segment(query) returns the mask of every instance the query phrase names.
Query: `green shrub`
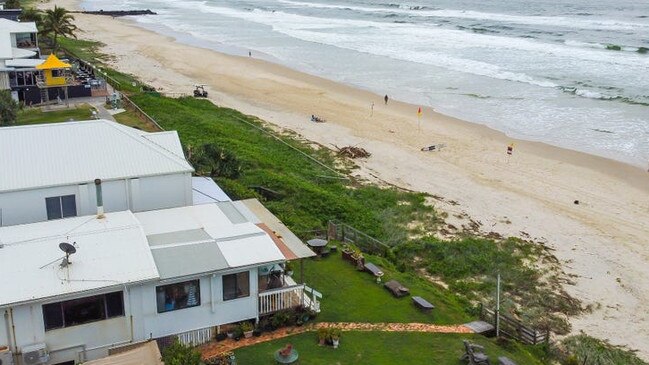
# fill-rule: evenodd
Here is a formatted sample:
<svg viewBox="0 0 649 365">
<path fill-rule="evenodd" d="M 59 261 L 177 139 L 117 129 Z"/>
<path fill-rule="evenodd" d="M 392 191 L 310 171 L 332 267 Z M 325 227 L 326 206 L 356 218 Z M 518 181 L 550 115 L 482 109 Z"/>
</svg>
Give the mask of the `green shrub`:
<svg viewBox="0 0 649 365">
<path fill-rule="evenodd" d="M 162 353 L 162 360 L 165 365 L 201 365 L 201 354 L 194 349 L 175 340 L 173 344 L 164 349 Z"/>
</svg>

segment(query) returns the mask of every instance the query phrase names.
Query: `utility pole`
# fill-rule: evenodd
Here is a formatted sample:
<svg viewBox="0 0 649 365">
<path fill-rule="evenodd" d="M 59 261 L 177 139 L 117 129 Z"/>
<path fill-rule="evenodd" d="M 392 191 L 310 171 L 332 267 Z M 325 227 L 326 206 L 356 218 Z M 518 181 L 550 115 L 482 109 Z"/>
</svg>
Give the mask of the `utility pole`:
<svg viewBox="0 0 649 365">
<path fill-rule="evenodd" d="M 497 283 L 496 304 L 496 335 L 497 339 L 499 337 L 500 329 L 500 317 L 499 319 L 500 313 L 500 273 L 498 273 L 497 276 Z"/>
</svg>

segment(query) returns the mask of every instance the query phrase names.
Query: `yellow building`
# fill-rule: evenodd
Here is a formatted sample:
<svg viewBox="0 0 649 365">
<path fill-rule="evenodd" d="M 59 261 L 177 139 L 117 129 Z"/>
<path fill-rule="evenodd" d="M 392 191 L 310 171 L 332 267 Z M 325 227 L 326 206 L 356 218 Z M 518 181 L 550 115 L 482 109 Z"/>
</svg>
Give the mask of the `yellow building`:
<svg viewBox="0 0 649 365">
<path fill-rule="evenodd" d="M 36 69 L 41 70 L 43 73 L 42 86 L 40 84 L 39 87 L 53 87 L 66 86 L 72 82 L 69 75 L 69 70 L 71 69 L 71 65 L 62 61 L 52 53 L 42 64 L 36 66 Z"/>
</svg>

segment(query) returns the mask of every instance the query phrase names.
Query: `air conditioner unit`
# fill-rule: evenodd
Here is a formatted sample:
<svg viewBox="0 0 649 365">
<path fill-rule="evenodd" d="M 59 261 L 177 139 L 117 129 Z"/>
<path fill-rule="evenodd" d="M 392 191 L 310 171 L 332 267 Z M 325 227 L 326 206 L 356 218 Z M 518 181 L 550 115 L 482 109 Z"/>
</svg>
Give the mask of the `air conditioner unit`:
<svg viewBox="0 0 649 365">
<path fill-rule="evenodd" d="M 34 344 L 32 345 L 22 347 L 22 360 L 25 365 L 33 365 L 44 364 L 49 361 L 49 354 L 47 350 L 46 344 L 43 343 Z"/>
<path fill-rule="evenodd" d="M 11 352 L 7 346 L 0 346 L 0 365 L 14 365 L 13 353 Z"/>
</svg>

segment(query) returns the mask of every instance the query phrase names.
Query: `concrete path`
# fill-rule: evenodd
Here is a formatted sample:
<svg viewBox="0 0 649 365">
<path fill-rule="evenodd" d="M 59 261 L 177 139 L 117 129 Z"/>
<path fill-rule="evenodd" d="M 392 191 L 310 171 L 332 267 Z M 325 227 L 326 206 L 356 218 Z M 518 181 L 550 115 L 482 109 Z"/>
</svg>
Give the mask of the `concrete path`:
<svg viewBox="0 0 649 365">
<path fill-rule="evenodd" d="M 344 331 L 372 331 L 395 332 L 445 333 L 474 333 L 471 329 L 462 325 L 440 325 L 420 323 L 366 323 L 344 322 L 321 322 L 304 326 L 283 328 L 270 332 L 266 332 L 258 337 L 245 338 L 238 341 L 229 339 L 219 342 L 213 341 L 199 347 L 203 359 L 208 359 L 237 349 L 302 333 L 315 331 L 320 328 L 338 328 Z"/>
</svg>

